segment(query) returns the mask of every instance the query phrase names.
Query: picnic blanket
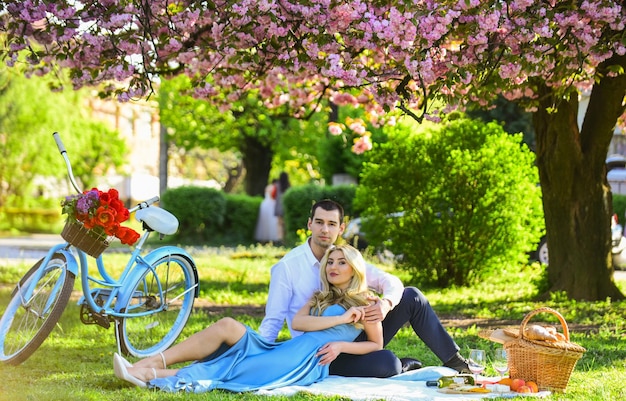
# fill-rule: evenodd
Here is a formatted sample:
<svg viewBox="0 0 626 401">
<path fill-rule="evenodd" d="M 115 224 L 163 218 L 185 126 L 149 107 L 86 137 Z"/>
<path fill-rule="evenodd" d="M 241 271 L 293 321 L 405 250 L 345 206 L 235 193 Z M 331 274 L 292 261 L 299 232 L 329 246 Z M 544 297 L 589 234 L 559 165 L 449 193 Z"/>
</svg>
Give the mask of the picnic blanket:
<svg viewBox="0 0 626 401">
<path fill-rule="evenodd" d="M 437 388 L 426 386 L 426 380 L 435 380 L 444 375 L 454 375 L 457 371 L 444 367 L 424 367 L 424 368 L 408 372 L 385 379 L 377 378 L 344 377 L 331 375 L 322 381 L 308 386 L 289 386 L 271 390 L 261 390 L 255 393 L 262 395 L 290 396 L 300 392 L 308 392 L 316 395 L 345 397 L 357 401 L 372 401 L 376 400 L 395 401 L 477 400 L 486 398 L 519 396 L 521 394 L 498 394 L 494 393 L 482 394 L 447 394 L 439 392 Z M 531 395 L 535 397 L 544 397 L 551 393 L 545 391 Z"/>
</svg>

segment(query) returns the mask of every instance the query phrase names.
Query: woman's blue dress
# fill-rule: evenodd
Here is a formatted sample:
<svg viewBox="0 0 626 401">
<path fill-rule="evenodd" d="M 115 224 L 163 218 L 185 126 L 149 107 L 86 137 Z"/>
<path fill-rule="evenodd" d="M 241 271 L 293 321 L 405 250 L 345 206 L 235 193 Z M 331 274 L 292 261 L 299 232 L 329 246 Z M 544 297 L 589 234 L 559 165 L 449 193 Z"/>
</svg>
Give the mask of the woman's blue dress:
<svg viewBox="0 0 626 401">
<path fill-rule="evenodd" d="M 350 324 L 342 324 L 331 328 L 320 331 L 307 332 L 290 340 L 281 342 L 269 342 L 249 327 L 242 338 L 225 352 L 214 359 L 194 363 L 179 370 L 175 376 L 155 379 L 148 383 L 148 387 L 170 392 L 183 391 L 200 393 L 216 389 L 222 389 L 239 392 L 276 388 L 291 385 L 308 385 L 321 380 L 329 375 L 329 365 L 319 365 L 319 358 L 315 355 L 321 346 L 334 341 L 353 341 L 362 331 Z M 334 316 L 343 314 L 345 310 L 341 305 L 332 305 L 324 311 L 323 316 Z"/>
</svg>

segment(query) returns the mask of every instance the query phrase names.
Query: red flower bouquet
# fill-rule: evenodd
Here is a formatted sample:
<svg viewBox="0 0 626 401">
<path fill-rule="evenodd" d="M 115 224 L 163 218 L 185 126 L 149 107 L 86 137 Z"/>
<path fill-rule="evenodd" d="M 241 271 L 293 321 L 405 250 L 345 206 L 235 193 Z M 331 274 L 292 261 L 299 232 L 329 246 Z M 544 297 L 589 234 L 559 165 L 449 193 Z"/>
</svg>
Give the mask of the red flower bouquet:
<svg viewBox="0 0 626 401">
<path fill-rule="evenodd" d="M 111 189 L 106 193 L 95 188 L 78 195 L 69 196 L 61 202 L 62 210 L 62 214 L 67 214 L 67 222 L 80 222 L 87 229 L 98 235 L 115 236 L 124 244 L 132 245 L 137 241 L 140 235 L 134 230 L 130 228 L 121 226 L 121 223 L 129 219 L 129 212 L 119 198 L 119 194 L 117 190 Z"/>
</svg>

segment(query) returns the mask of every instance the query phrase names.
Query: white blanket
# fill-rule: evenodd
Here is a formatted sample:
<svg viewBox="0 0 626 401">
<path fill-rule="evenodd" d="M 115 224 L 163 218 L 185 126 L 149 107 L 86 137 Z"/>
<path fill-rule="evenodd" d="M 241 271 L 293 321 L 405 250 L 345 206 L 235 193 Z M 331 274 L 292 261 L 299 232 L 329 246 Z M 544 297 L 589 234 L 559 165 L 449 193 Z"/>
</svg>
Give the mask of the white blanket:
<svg viewBox="0 0 626 401">
<path fill-rule="evenodd" d="M 427 367 L 384 379 L 376 378 L 366 378 L 331 376 L 320 382 L 307 386 L 291 386 L 270 390 L 261 390 L 256 393 L 263 395 L 277 395 L 290 396 L 299 392 L 306 392 L 318 395 L 345 397 L 357 401 L 371 401 L 375 400 L 398 401 L 423 401 L 456 400 L 476 400 L 484 398 L 501 397 L 512 397 L 519 394 L 498 394 L 494 393 L 484 394 L 447 394 L 439 392 L 436 387 L 426 387 L 426 380 L 437 380 L 440 376 L 456 374 L 456 371 L 443 367 Z M 550 394 L 550 392 L 542 392 L 532 395 L 542 397 Z"/>
</svg>

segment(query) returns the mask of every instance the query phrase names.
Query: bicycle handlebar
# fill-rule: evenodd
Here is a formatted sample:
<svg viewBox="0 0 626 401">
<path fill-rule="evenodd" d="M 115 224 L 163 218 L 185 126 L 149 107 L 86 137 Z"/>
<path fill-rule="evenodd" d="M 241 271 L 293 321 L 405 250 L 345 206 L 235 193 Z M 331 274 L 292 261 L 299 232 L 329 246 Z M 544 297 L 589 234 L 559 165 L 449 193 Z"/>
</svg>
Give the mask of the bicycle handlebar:
<svg viewBox="0 0 626 401">
<path fill-rule="evenodd" d="M 66 153 L 66 150 L 64 145 L 60 137 L 60 133 L 56 132 L 52 134 L 54 138 L 58 148 L 61 154 Z"/>
<path fill-rule="evenodd" d="M 131 213 L 137 210 L 146 208 L 155 203 L 159 201 L 159 196 L 155 196 L 155 197 L 139 203 L 135 206 L 133 208 L 129 209 L 130 214 Z"/>
<path fill-rule="evenodd" d="M 73 174 L 71 163 L 67 154 L 67 152 L 58 132 L 54 132 L 53 135 L 58 148 L 61 154 L 64 159 L 68 173 L 69 178 L 72 185 L 79 195 L 82 191 L 76 182 L 75 178 Z"/>
</svg>

